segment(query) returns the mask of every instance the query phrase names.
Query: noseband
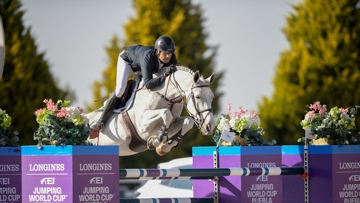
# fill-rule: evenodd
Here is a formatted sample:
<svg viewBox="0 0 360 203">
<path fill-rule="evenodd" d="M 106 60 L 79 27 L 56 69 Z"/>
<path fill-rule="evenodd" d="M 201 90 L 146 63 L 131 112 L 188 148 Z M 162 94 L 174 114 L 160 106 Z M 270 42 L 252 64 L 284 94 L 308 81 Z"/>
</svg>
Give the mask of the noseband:
<svg viewBox="0 0 360 203">
<path fill-rule="evenodd" d="M 185 98 L 191 101 L 192 101 L 196 111 L 196 115 L 195 115 L 189 111 L 189 110 L 187 107 L 187 102 L 188 101 L 184 100 L 184 105 L 186 110 L 190 116 L 194 119 L 195 123 L 199 129 L 200 129 L 203 124 L 204 123 L 207 116 L 212 112 L 212 108 L 211 108 L 200 110 L 198 107 L 194 97 L 193 89 L 197 88 L 210 87 L 209 85 L 200 85 L 191 87 L 191 91 L 189 95 L 186 98 L 184 92 L 176 80 L 173 76 L 174 84 L 171 80 L 171 78 L 173 74 L 171 74 L 169 78 L 164 97 L 162 94 L 162 96 L 167 102 L 172 104 L 177 103 L 183 100 L 183 98 Z M 166 98 L 166 94 L 170 80 L 175 87 L 180 95 L 181 100 L 176 101 L 178 102 L 171 103 L 171 101 L 172 101 L 180 97 L 177 97 L 173 99 L 170 100 Z M 205 117 L 205 119 L 201 114 L 208 111 L 209 112 Z"/>
</svg>

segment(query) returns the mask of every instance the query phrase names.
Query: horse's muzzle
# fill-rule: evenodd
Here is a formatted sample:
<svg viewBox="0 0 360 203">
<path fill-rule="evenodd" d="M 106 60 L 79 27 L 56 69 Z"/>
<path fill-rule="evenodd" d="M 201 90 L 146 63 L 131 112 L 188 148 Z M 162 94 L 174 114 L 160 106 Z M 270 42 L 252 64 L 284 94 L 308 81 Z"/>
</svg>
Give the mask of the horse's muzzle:
<svg viewBox="0 0 360 203">
<path fill-rule="evenodd" d="M 215 127 L 215 125 L 209 124 L 208 124 L 204 127 L 206 128 L 202 128 L 202 133 L 205 135 L 212 135 L 214 131 Z"/>
</svg>

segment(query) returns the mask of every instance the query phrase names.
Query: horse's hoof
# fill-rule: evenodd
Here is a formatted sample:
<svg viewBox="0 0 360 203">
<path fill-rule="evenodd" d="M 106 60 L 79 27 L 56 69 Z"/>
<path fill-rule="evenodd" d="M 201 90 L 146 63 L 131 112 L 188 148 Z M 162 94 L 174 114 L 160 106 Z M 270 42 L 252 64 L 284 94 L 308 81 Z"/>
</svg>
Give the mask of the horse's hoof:
<svg viewBox="0 0 360 203">
<path fill-rule="evenodd" d="M 156 151 L 159 156 L 163 156 L 168 152 L 163 151 L 159 146 L 158 148 L 157 146 Z"/>
</svg>

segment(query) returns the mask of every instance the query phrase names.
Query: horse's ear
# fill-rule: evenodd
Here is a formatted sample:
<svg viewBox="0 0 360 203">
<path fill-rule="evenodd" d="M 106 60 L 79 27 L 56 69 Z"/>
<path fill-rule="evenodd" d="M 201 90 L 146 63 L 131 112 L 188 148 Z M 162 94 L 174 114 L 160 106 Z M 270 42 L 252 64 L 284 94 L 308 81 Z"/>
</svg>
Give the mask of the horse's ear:
<svg viewBox="0 0 360 203">
<path fill-rule="evenodd" d="M 197 70 L 194 75 L 194 82 L 196 83 L 200 77 L 200 74 L 198 70 Z"/>
<path fill-rule="evenodd" d="M 210 84 L 214 81 L 215 75 L 214 71 L 211 76 L 206 79 L 206 81 L 210 82 L 208 83 Z"/>
</svg>

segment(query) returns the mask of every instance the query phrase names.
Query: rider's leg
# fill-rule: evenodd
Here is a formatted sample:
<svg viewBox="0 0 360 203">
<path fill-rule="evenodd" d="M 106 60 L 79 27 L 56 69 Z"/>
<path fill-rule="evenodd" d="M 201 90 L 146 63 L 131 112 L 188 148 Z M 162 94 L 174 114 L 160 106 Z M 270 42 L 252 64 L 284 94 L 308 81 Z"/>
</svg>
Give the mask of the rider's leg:
<svg viewBox="0 0 360 203">
<path fill-rule="evenodd" d="M 109 97 L 107 101 L 104 109 L 100 118 L 94 126 L 92 126 L 93 128 L 96 127 L 100 127 L 100 129 L 105 125 L 107 120 L 111 114 L 112 112 L 121 100 L 121 99 L 116 97 L 114 92 Z"/>
<path fill-rule="evenodd" d="M 116 86 L 116 88 L 115 93 L 112 93 L 109 98 L 105 106 L 105 108 L 100 118 L 95 124 L 90 127 L 93 129 L 100 127 L 101 129 L 106 122 L 107 118 L 108 119 L 115 107 L 120 106 L 122 106 L 125 101 L 121 98 L 123 95 L 126 87 L 127 81 L 130 76 L 133 72 L 131 68 L 128 63 L 123 60 L 119 54 L 117 65 Z"/>
<path fill-rule="evenodd" d="M 120 98 L 122 97 L 124 93 L 126 88 L 127 82 L 130 76 L 134 73 L 130 65 L 120 57 L 120 55 L 124 52 L 121 52 L 119 56 L 118 58 L 117 65 L 116 83 L 116 87 L 115 92 L 117 97 Z"/>
</svg>

